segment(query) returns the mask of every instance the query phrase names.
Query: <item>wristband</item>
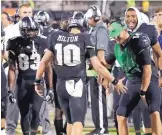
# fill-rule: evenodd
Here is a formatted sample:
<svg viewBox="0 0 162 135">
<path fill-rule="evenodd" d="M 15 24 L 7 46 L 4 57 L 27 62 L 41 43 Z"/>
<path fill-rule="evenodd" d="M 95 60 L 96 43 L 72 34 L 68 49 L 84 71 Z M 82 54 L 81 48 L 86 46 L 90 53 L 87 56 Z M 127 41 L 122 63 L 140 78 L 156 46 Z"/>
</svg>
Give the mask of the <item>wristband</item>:
<svg viewBox="0 0 162 135">
<path fill-rule="evenodd" d="M 114 85 L 116 85 L 118 83 L 118 79 L 115 78 L 111 83 Z"/>
<path fill-rule="evenodd" d="M 146 92 L 147 91 L 140 90 L 140 93 L 139 91 L 140 96 L 145 96 Z"/>
<path fill-rule="evenodd" d="M 35 79 L 34 83 L 35 85 L 39 85 L 41 83 L 41 79 Z"/>
</svg>

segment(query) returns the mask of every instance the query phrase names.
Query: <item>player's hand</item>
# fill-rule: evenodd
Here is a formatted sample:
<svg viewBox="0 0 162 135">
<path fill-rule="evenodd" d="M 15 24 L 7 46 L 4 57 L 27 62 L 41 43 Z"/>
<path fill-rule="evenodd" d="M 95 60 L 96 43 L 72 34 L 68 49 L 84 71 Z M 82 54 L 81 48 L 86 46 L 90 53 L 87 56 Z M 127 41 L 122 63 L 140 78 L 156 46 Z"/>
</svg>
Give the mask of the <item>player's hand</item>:
<svg viewBox="0 0 162 135">
<path fill-rule="evenodd" d="M 123 93 L 126 93 L 128 89 L 127 88 L 123 83 L 123 82 L 125 78 L 122 78 L 122 80 L 121 78 L 115 86 L 116 89 L 119 95 Z"/>
<path fill-rule="evenodd" d="M 16 99 L 13 92 L 10 90 L 8 92 L 8 96 L 10 103 L 16 103 Z"/>
<path fill-rule="evenodd" d="M 53 89 L 49 89 L 47 94 L 46 97 L 46 101 L 48 102 L 53 100 L 54 98 L 54 90 Z"/>
<path fill-rule="evenodd" d="M 97 80 L 98 84 L 102 84 L 103 78 L 102 76 L 98 75 Z"/>
<path fill-rule="evenodd" d="M 162 89 L 162 77 L 159 77 L 159 87 L 161 87 Z"/>
<path fill-rule="evenodd" d="M 145 105 L 147 105 L 145 94 L 144 96 L 140 96 Z"/>
<path fill-rule="evenodd" d="M 104 78 L 102 82 L 102 86 L 104 87 L 106 91 L 106 95 L 109 95 L 110 93 L 109 89 L 109 85 L 110 85 L 108 80 Z"/>
<path fill-rule="evenodd" d="M 41 97 L 43 97 L 44 94 L 42 85 L 40 84 L 35 84 L 35 90 L 37 94 Z"/>
</svg>

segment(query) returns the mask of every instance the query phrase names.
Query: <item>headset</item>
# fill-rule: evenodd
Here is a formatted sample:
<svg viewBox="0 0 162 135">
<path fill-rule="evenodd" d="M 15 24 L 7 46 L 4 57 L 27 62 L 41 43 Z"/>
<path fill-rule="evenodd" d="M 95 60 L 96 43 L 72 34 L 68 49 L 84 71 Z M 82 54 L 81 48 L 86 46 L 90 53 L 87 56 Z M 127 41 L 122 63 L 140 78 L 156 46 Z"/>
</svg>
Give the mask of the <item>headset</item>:
<svg viewBox="0 0 162 135">
<path fill-rule="evenodd" d="M 95 20 L 96 22 L 100 20 L 100 16 L 98 15 L 97 10 L 98 10 L 96 6 L 93 6 L 89 8 L 92 9 L 93 13 L 94 22 Z"/>
<path fill-rule="evenodd" d="M 9 21 L 13 21 L 12 20 L 10 16 L 7 12 L 3 12 L 0 14 L 5 14 L 7 16 L 7 20 Z"/>
</svg>

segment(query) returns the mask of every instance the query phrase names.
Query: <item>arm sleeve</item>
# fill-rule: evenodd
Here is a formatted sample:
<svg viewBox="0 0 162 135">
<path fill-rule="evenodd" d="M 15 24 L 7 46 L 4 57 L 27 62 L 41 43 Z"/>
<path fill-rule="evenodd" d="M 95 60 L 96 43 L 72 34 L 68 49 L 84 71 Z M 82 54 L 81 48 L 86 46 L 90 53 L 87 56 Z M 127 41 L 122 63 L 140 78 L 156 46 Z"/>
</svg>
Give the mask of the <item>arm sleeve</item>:
<svg viewBox="0 0 162 135">
<path fill-rule="evenodd" d="M 106 62 L 111 65 L 112 64 L 115 62 L 116 58 L 114 54 L 112 54 L 106 57 L 105 58 Z"/>
<path fill-rule="evenodd" d="M 136 60 L 138 64 L 142 66 L 145 65 L 150 65 L 151 63 L 151 59 L 150 55 L 149 48 L 144 48 L 139 54 L 138 56 L 137 54 Z"/>
<path fill-rule="evenodd" d="M 136 57 L 136 61 L 140 66 L 147 65 L 151 64 L 150 47 L 151 42 L 147 35 L 140 35 L 140 37 L 136 39 L 133 40 L 138 40 L 138 42 L 134 41 L 131 41 L 136 43 L 137 44 L 132 44 L 131 49 L 132 47 L 132 50 L 134 53 Z"/>
<path fill-rule="evenodd" d="M 108 44 L 109 40 L 108 32 L 106 28 L 99 28 L 97 32 L 97 36 L 96 34 L 97 38 L 97 46 L 96 44 L 97 48 L 95 49 L 99 50 L 103 50 L 106 51 L 107 49 Z"/>
<path fill-rule="evenodd" d="M 48 50 L 49 50 L 54 53 L 54 47 L 56 42 L 55 41 L 55 37 L 53 32 L 49 35 L 48 40 Z"/>
</svg>

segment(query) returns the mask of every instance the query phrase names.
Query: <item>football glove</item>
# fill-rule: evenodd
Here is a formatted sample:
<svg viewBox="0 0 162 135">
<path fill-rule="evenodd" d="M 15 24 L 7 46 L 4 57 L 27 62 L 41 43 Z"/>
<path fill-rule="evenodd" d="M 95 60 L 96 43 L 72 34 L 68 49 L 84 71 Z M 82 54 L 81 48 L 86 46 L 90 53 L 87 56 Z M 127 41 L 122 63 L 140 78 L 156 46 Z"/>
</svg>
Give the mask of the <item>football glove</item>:
<svg viewBox="0 0 162 135">
<path fill-rule="evenodd" d="M 53 100 L 54 98 L 54 91 L 53 93 L 54 90 L 53 89 L 49 89 L 46 96 L 46 101 L 48 102 Z"/>
<path fill-rule="evenodd" d="M 12 91 L 10 89 L 8 92 L 9 101 L 12 103 L 16 103 L 16 100 L 14 95 Z"/>
</svg>

